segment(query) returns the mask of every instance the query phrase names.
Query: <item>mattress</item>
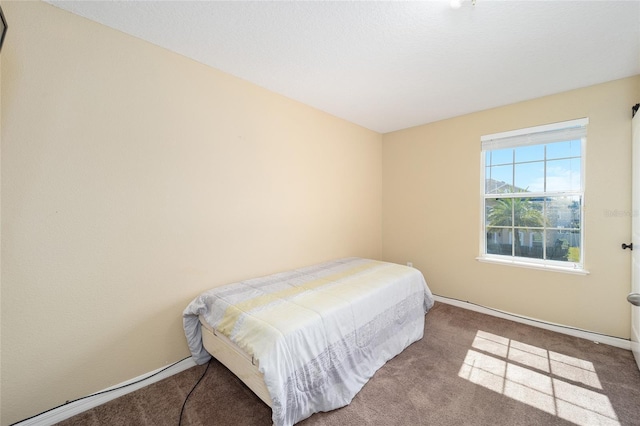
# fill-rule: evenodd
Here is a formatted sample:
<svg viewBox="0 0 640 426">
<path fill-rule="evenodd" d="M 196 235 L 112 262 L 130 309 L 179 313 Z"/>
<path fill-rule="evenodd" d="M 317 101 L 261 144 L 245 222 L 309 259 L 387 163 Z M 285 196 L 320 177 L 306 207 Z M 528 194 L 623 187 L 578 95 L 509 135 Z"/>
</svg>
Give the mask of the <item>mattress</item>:
<svg viewBox="0 0 640 426">
<path fill-rule="evenodd" d="M 422 338 L 424 331 L 424 316 L 433 304 L 433 297 L 421 273 L 416 269 L 391 263 L 358 258 L 348 258 L 214 288 L 203 293 L 192 301 L 183 313 L 185 334 L 194 360 L 201 364 L 207 362 L 211 356 L 224 357 L 219 349 L 205 347 L 203 341 L 226 342 L 231 351 L 228 358 L 241 362 L 236 371 L 224 362 L 237 375 L 256 370 L 247 376 L 257 384 L 247 385 L 272 408 L 272 418 L 275 426 L 292 425 L 318 411 L 327 411 L 347 405 L 379 368 L 413 342 Z M 268 396 L 257 394 L 262 382 Z"/>
<path fill-rule="evenodd" d="M 245 352 L 228 338 L 214 329 L 200 316 L 200 320 L 202 331 L 202 343 L 207 352 L 217 359 L 239 378 L 244 383 L 264 402 L 271 407 L 272 401 L 268 390 L 264 381 L 264 376 L 259 370 L 257 361 Z"/>
</svg>

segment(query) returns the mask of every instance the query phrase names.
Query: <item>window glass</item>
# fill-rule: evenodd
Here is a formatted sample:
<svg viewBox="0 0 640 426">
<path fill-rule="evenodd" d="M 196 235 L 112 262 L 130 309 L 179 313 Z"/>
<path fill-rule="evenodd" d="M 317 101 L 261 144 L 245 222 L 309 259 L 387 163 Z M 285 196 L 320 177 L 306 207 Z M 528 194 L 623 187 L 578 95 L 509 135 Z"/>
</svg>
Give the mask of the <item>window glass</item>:
<svg viewBox="0 0 640 426">
<path fill-rule="evenodd" d="M 485 215 L 487 227 L 491 228 L 498 227 L 511 226 L 513 223 L 513 216 L 512 203 L 510 198 L 502 198 L 500 199 L 488 199 L 486 202 L 486 213 Z"/>
<path fill-rule="evenodd" d="M 544 202 L 542 199 L 522 198 L 511 198 L 514 212 L 513 214 L 514 220 L 514 226 L 525 228 L 543 228 L 545 225 L 545 216 L 543 210 L 544 206 Z"/>
<path fill-rule="evenodd" d="M 583 210 L 583 174 L 582 154 L 586 131 L 586 121 L 582 130 L 576 134 L 582 138 L 557 142 L 559 136 L 552 136 L 549 143 L 543 143 L 549 132 L 547 128 L 537 133 L 535 128 L 521 140 L 511 132 L 495 145 L 483 143 L 485 165 L 484 170 L 485 189 L 483 196 L 484 236 L 482 256 L 506 257 L 527 262 L 544 263 L 551 262 L 555 264 L 564 263 L 573 268 L 582 267 L 583 261 L 582 245 L 584 236 L 582 232 Z M 568 128 L 569 134 L 575 137 L 574 126 Z M 485 146 L 499 146 L 503 149 L 491 150 Z M 532 145 L 532 140 L 543 142 Z M 505 144 L 514 146 L 504 148 Z"/>
<path fill-rule="evenodd" d="M 575 140 L 573 141 L 568 141 L 548 144 L 547 148 L 546 159 L 554 159 L 576 157 L 581 157 L 581 140 Z"/>
<path fill-rule="evenodd" d="M 487 152 L 488 160 L 486 164 L 490 166 L 494 165 L 509 164 L 513 163 L 513 149 L 509 148 L 511 149 L 506 149 L 490 151 Z"/>
<path fill-rule="evenodd" d="M 518 147 L 515 151 L 515 162 L 518 163 L 533 161 L 539 161 L 544 160 L 544 145 L 535 145 L 531 146 Z"/>
<path fill-rule="evenodd" d="M 497 193 L 512 192 L 513 184 L 513 164 L 508 165 L 488 167 L 486 172 L 487 178 L 485 179 L 486 189 L 486 193 Z"/>
<path fill-rule="evenodd" d="M 547 191 L 575 191 L 580 189 L 581 183 L 581 161 L 578 157 L 573 159 L 553 160 L 547 161 L 546 172 L 546 179 Z"/>
<path fill-rule="evenodd" d="M 515 165 L 515 181 L 514 183 L 517 191 L 528 192 L 540 192 L 544 191 L 545 170 L 545 164 L 544 161 L 516 164 Z"/>
</svg>

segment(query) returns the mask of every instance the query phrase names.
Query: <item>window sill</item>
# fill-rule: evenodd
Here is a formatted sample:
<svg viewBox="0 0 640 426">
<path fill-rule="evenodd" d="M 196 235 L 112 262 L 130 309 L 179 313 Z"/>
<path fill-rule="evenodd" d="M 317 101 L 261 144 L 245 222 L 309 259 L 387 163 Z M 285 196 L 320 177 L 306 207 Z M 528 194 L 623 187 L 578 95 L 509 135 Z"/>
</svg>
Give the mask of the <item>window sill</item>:
<svg viewBox="0 0 640 426">
<path fill-rule="evenodd" d="M 475 259 L 481 262 L 511 266 L 524 268 L 541 270 L 579 275 L 588 275 L 589 271 L 585 269 L 572 267 L 559 266 L 547 264 L 529 262 L 507 259 L 501 259 L 481 256 Z"/>
</svg>

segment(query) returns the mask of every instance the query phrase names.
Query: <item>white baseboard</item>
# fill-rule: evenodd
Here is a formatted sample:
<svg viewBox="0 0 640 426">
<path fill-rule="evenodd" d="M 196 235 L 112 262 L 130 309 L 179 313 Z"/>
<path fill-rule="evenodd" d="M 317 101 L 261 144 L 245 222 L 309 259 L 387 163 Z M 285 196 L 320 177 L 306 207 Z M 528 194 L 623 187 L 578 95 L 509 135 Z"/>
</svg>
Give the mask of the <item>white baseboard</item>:
<svg viewBox="0 0 640 426">
<path fill-rule="evenodd" d="M 604 335 L 563 325 L 551 323 L 533 318 L 523 316 L 489 308 L 467 302 L 434 295 L 434 299 L 439 302 L 497 317 L 549 330 L 560 333 L 565 334 L 624 349 L 631 350 L 631 344 L 630 340 Z"/>
<path fill-rule="evenodd" d="M 190 357 L 172 365 L 161 368 L 129 380 L 78 400 L 70 402 L 38 415 L 13 424 L 12 426 L 50 426 L 95 407 L 117 398 L 183 371 L 196 365 L 192 358 Z"/>
</svg>

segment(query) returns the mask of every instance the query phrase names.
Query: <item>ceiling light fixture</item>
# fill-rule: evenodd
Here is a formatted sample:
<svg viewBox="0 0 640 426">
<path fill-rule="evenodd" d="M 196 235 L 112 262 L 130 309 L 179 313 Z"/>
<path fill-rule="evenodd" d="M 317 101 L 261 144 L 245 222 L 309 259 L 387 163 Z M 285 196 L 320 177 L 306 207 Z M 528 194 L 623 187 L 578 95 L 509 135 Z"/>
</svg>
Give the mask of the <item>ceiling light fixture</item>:
<svg viewBox="0 0 640 426">
<path fill-rule="evenodd" d="M 461 7 L 464 0 L 450 0 L 450 7 L 454 9 L 458 9 Z M 474 7 L 476 3 L 476 0 L 471 0 L 471 3 Z"/>
</svg>

